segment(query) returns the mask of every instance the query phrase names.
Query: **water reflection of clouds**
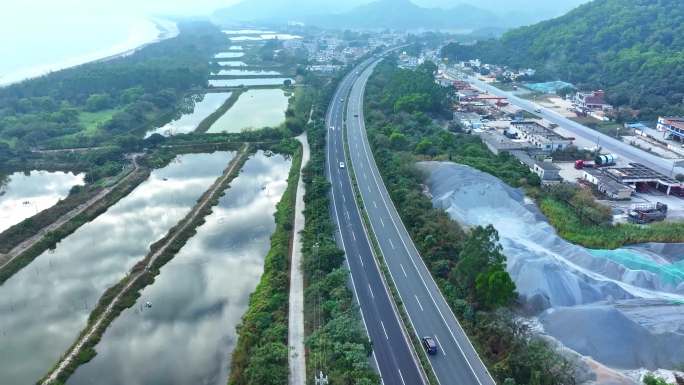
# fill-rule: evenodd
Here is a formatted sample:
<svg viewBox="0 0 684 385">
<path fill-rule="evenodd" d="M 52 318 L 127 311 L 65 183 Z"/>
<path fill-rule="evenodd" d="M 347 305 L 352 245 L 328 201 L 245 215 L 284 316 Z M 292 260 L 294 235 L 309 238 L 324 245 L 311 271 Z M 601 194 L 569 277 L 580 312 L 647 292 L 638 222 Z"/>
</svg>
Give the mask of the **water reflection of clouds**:
<svg viewBox="0 0 684 385">
<path fill-rule="evenodd" d="M 121 279 L 131 267 L 147 253 L 150 244 L 160 238 L 187 213 L 200 196 L 220 174 L 234 153 L 218 152 L 213 154 L 197 154 L 185 155 L 164 169 L 154 171 L 152 177 L 95 220 L 83 226 L 60 243 L 54 252 L 46 252 L 0 287 L 0 358 L 0 372 L 8 383 L 34 383 L 65 350 L 85 324 L 88 315 L 105 289 Z"/>
<path fill-rule="evenodd" d="M 287 109 L 288 99 L 283 91 L 278 89 L 265 89 L 261 90 L 249 90 L 240 96 L 234 106 L 216 121 L 209 130 L 210 133 L 225 132 L 240 132 L 247 128 L 259 128 L 269 126 L 274 127 L 282 123 L 285 119 L 285 110 Z"/>
<path fill-rule="evenodd" d="M 162 272 L 153 285 L 146 288 L 135 306 L 127 310 L 114 322 L 97 347 L 98 354 L 95 359 L 78 370 L 68 383 L 77 385 L 90 383 L 139 385 L 148 384 L 221 384 L 226 382 L 228 358 L 235 344 L 235 328 L 246 308 L 249 296 L 256 285 L 263 269 L 263 259 L 269 248 L 269 239 L 275 226 L 273 216 L 276 204 L 286 187 L 285 183 L 291 162 L 278 155 L 269 158 L 259 153 L 248 160 L 242 171 L 194 237 L 187 243 L 170 263 L 162 268 Z M 149 310 L 141 305 L 150 300 L 153 305 Z"/>
<path fill-rule="evenodd" d="M 155 133 L 166 136 L 192 132 L 196 129 L 200 122 L 216 110 L 230 97 L 231 92 L 225 93 L 209 93 L 204 95 L 202 101 L 196 103 L 192 113 L 187 114 L 183 114 L 180 118 L 152 131 L 148 132 L 147 137 Z"/>
<path fill-rule="evenodd" d="M 84 175 L 60 172 L 31 171 L 29 175 L 19 172 L 10 175 L 9 183 L 1 189 L 0 202 L 0 232 L 43 210 L 49 208 L 68 195 L 69 191 L 74 185 L 84 185 Z"/>
</svg>

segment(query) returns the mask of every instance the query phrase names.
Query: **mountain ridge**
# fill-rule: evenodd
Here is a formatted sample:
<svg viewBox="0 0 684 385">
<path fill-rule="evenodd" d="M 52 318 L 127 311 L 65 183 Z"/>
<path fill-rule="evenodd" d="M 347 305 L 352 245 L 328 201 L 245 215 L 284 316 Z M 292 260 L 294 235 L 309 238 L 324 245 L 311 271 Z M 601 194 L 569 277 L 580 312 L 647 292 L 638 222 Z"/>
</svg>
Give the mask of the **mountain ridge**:
<svg viewBox="0 0 684 385">
<path fill-rule="evenodd" d="M 332 1 L 325 0 L 314 7 L 308 0 L 293 0 L 285 4 L 281 3 L 275 4 L 273 0 L 254 0 L 218 10 L 214 14 L 214 19 L 220 22 L 254 22 L 259 21 L 274 22 L 299 21 L 322 27 L 364 29 L 396 29 L 400 30 L 423 29 L 437 29 L 466 30 L 505 24 L 495 13 L 467 4 L 458 4 L 448 9 L 429 7 L 422 7 L 409 0 L 378 0 L 370 2 L 359 0 L 354 3 L 346 3 L 346 7 L 327 7 Z M 320 9 L 331 9 L 328 13 L 321 12 Z"/>
</svg>

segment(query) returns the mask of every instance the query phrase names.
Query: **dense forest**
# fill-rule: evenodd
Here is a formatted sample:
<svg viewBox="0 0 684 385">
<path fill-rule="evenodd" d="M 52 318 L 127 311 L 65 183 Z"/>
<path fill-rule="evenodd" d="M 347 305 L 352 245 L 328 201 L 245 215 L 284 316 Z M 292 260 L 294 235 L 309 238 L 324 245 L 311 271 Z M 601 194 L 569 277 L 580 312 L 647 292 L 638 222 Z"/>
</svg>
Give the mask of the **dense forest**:
<svg viewBox="0 0 684 385">
<path fill-rule="evenodd" d="M 469 335 L 492 374 L 502 384 L 574 384 L 572 377 L 573 365 L 557 354 L 542 341 L 534 338 L 524 325 L 518 322 L 512 312 L 516 296 L 514 283 L 505 269 L 506 259 L 498 242 L 498 234 L 492 226 L 464 230 L 443 211 L 433 208 L 430 200 L 423 192 L 423 175 L 413 166 L 417 160 L 450 160 L 469 165 L 490 173 L 517 187 L 539 185 L 539 179 L 510 155 L 492 155 L 477 137 L 449 132 L 441 125 L 439 117 L 446 113 L 445 90 L 435 84 L 432 76 L 437 67 L 430 63 L 424 64 L 414 71 L 398 69 L 395 60 L 386 60 L 377 67 L 368 85 L 365 102 L 367 129 L 375 157 L 392 199 L 416 245 L 445 297 Z"/>
<path fill-rule="evenodd" d="M 226 39 L 219 29 L 208 23 L 180 23 L 180 33 L 177 37 L 147 46 L 130 55 L 109 60 L 94 62 L 28 80 L 0 89 L 0 154 L 11 150 L 22 151 L 33 148 L 67 148 L 108 144 L 124 145 L 142 137 L 142 133 L 151 126 L 171 119 L 185 106 L 195 101 L 187 96 L 192 90 L 205 87 L 209 73 L 209 60 Z"/>
<path fill-rule="evenodd" d="M 482 41 L 474 45 L 450 44 L 443 48 L 442 55 L 452 60 L 465 60 L 478 58 L 488 63 L 506 65 L 516 68 L 535 68 L 540 80 L 554 80 L 559 79 L 573 83 L 581 89 L 606 89 L 610 103 L 638 111 L 642 117 L 652 119 L 658 114 L 669 115 L 684 114 L 684 7 L 681 0 L 596 0 L 579 7 L 564 16 L 507 32 L 501 39 Z"/>
</svg>

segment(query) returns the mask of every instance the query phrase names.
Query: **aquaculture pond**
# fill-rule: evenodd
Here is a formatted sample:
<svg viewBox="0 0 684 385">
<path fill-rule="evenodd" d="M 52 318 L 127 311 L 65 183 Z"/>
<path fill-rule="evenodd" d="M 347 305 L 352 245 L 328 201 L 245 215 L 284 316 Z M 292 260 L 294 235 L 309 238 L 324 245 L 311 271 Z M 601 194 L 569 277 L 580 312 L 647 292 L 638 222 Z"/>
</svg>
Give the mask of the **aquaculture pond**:
<svg viewBox="0 0 684 385">
<path fill-rule="evenodd" d="M 285 119 L 285 114 L 288 104 L 288 98 L 283 90 L 277 89 L 265 89 L 261 90 L 250 90 L 241 95 L 236 104 L 212 125 L 208 132 L 210 133 L 227 132 L 240 132 L 246 129 L 256 129 L 266 127 L 274 127 L 280 125 Z"/>
<path fill-rule="evenodd" d="M 246 54 L 243 52 L 222 52 L 217 54 L 213 57 L 216 59 L 224 59 L 239 58 L 244 56 Z"/>
<path fill-rule="evenodd" d="M 0 232 L 52 206 L 69 194 L 70 189 L 74 186 L 84 184 L 84 174 L 77 174 L 61 172 L 32 171 L 28 172 L 17 172 L 9 175 L 6 180 L 0 182 Z"/>
<path fill-rule="evenodd" d="M 209 85 L 213 87 L 228 87 L 251 86 L 274 86 L 283 85 L 286 80 L 290 80 L 294 84 L 294 80 L 290 78 L 278 77 L 274 78 L 259 78 L 237 79 L 209 79 Z"/>
<path fill-rule="evenodd" d="M 292 162 L 279 155 L 267 157 L 261 151 L 249 160 L 206 221 L 172 261 L 163 267 L 154 284 L 144 289 L 135 306 L 123 312 L 105 333 L 96 348 L 97 356 L 90 362 L 79 368 L 67 383 L 71 385 L 97 384 L 102 385 L 149 385 L 226 384 L 230 357 L 236 341 L 236 327 L 248 304 L 249 295 L 255 288 L 263 269 L 263 261 L 270 245 L 270 237 L 275 228 L 274 217 L 275 207 L 286 187 L 286 179 Z"/>
<path fill-rule="evenodd" d="M 226 62 L 222 62 L 218 63 L 220 67 L 244 67 L 248 66 L 247 63 L 240 61 L 230 61 Z"/>
<path fill-rule="evenodd" d="M 60 242 L 53 251 L 46 252 L 0 286 L 0 383 L 11 385 L 32 384 L 43 376 L 74 341 L 85 325 L 90 313 L 105 290 L 123 278 L 135 263 L 143 259 L 152 243 L 163 237 L 167 231 L 188 213 L 198 199 L 221 174 L 235 154 L 231 152 L 218 152 L 211 154 L 192 154 L 179 156 L 169 165 L 153 172 L 149 179 L 107 211 Z"/>
<path fill-rule="evenodd" d="M 212 75 L 225 76 L 248 76 L 253 75 L 268 76 L 272 76 L 277 77 L 282 74 L 278 71 L 268 70 L 249 70 L 237 68 L 233 68 L 229 69 L 222 69 L 218 71 L 213 72 Z"/>
<path fill-rule="evenodd" d="M 194 109 L 192 113 L 183 114 L 180 118 L 152 131 L 148 132 L 147 137 L 156 133 L 165 136 L 169 136 L 173 135 L 193 132 L 202 121 L 224 104 L 231 94 L 231 92 L 223 92 L 221 93 L 211 93 L 205 94 L 202 100 L 195 103 Z"/>
</svg>

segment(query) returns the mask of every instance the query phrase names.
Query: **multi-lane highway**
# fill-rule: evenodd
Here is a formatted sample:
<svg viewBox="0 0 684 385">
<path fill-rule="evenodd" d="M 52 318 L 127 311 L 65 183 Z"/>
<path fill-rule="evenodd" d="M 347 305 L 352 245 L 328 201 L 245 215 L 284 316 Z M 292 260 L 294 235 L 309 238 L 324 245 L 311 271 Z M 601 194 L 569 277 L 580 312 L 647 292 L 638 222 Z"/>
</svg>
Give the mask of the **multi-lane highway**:
<svg viewBox="0 0 684 385">
<path fill-rule="evenodd" d="M 326 119 L 328 129 L 326 155 L 328 178 L 331 184 L 333 218 L 337 223 L 339 230 L 338 239 L 345 252 L 348 266 L 351 272 L 353 287 L 369 337 L 373 345 L 373 355 L 384 385 L 426 385 L 422 372 L 401 325 L 381 276 L 380 271 L 375 259 L 357 207 L 349 173 L 346 163 L 344 150 L 343 125 L 346 97 L 357 78 L 356 72 L 352 72 L 341 83 L 330 105 Z M 358 68 L 362 68 L 370 62 L 366 62 Z M 340 167 L 340 162 L 345 163 L 345 167 Z"/>
<path fill-rule="evenodd" d="M 363 117 L 363 97 L 365 85 L 375 65 L 369 65 L 344 80 L 331 105 L 328 118 L 328 164 L 332 189 L 334 214 L 338 219 L 354 284 L 380 369 L 385 384 L 421 383 L 418 369 L 399 327 L 398 317 L 392 309 L 372 254 L 354 196 L 348 168 L 353 168 L 364 205 L 371 223 L 371 229 L 377 239 L 392 279 L 410 319 L 411 324 L 418 337 L 432 336 L 438 344 L 439 354 L 430 357 L 430 362 L 441 385 L 491 385 L 495 384 L 436 285 L 404 226 L 391 200 L 375 163 L 366 135 Z M 343 115 L 347 104 L 346 130 L 351 163 L 345 158 L 343 135 Z M 401 382 L 387 378 L 398 370 Z M 409 379 L 406 372 L 413 373 L 413 378 Z M 346 163 L 344 168 L 340 168 L 340 162 Z"/>
<path fill-rule="evenodd" d="M 560 126 L 574 135 L 590 142 L 598 143 L 605 151 L 616 154 L 629 161 L 641 163 L 663 174 L 670 176 L 673 172 L 674 160 L 665 159 L 634 147 L 628 144 L 599 132 L 562 116 L 553 110 L 540 106 L 530 101 L 518 97 L 511 93 L 499 89 L 489 84 L 471 76 L 467 80 L 476 87 L 491 94 L 501 97 L 505 97 L 514 105 Z M 679 167 L 674 167 L 674 174 L 681 173 L 683 170 Z M 535 112 L 538 108 L 541 112 Z"/>
</svg>

